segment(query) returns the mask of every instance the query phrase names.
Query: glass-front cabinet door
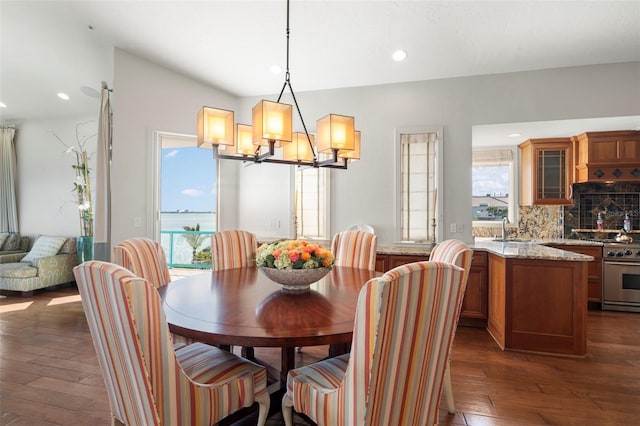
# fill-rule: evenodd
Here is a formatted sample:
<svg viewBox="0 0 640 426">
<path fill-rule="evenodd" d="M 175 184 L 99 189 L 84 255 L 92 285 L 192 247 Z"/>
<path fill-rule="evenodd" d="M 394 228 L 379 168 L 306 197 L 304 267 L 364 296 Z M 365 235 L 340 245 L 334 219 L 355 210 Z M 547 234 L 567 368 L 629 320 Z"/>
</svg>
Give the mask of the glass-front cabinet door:
<svg viewBox="0 0 640 426">
<path fill-rule="evenodd" d="M 519 145 L 521 156 L 521 205 L 572 205 L 571 194 L 571 185 L 573 176 L 572 145 L 570 138 L 551 138 L 547 139 L 530 139 Z"/>
</svg>

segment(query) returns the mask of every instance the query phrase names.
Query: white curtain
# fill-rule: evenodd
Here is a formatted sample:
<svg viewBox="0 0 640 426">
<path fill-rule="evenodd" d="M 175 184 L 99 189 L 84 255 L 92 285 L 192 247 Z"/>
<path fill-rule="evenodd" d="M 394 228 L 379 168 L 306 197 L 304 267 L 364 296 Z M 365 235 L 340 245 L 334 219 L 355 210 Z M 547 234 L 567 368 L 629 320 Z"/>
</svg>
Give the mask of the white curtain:
<svg viewBox="0 0 640 426">
<path fill-rule="evenodd" d="M 110 96 L 111 92 L 106 83 L 102 81 L 102 96 L 100 114 L 98 126 L 97 154 L 96 167 L 97 171 L 96 186 L 94 205 L 94 258 L 98 260 L 110 261 L 111 239 L 111 190 L 110 181 L 112 138 L 112 113 Z"/>
<path fill-rule="evenodd" d="M 16 159 L 14 143 L 15 128 L 12 126 L 2 126 L 0 129 L 0 218 L 0 232 L 7 232 L 18 233 L 19 231 L 15 186 L 16 176 Z"/>
</svg>

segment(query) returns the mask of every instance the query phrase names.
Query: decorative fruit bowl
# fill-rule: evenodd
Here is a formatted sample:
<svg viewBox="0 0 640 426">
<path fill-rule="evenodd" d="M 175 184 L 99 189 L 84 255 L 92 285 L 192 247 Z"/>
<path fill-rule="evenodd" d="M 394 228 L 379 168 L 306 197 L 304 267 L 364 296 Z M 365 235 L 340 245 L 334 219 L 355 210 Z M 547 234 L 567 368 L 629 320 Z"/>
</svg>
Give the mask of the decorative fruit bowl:
<svg viewBox="0 0 640 426">
<path fill-rule="evenodd" d="M 332 253 L 319 244 L 301 240 L 286 240 L 263 245 L 259 247 L 256 258 L 256 265 L 267 277 L 283 286 L 282 291 L 287 292 L 307 292 L 311 284 L 321 279 L 330 271 L 335 259 Z"/>
<path fill-rule="evenodd" d="M 318 281 L 330 272 L 330 268 L 302 269 L 280 269 L 264 267 L 259 267 L 260 271 L 265 274 L 268 278 L 282 286 L 282 291 L 292 293 L 304 292 L 309 291 L 310 285 Z"/>
</svg>

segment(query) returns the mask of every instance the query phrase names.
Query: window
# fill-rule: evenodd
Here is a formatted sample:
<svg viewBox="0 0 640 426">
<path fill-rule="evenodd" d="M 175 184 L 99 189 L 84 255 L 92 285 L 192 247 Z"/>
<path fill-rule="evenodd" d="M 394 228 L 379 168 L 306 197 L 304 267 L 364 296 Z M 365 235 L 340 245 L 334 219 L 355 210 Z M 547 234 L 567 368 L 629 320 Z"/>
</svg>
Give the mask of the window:
<svg viewBox="0 0 640 426">
<path fill-rule="evenodd" d="M 398 131 L 399 149 L 399 216 L 397 225 L 400 230 L 399 240 L 403 242 L 422 243 L 435 241 L 438 234 L 438 219 L 441 210 L 437 208 L 437 187 L 442 178 L 441 157 L 437 154 L 441 151 L 442 135 L 442 129 L 402 129 Z"/>
<path fill-rule="evenodd" d="M 506 216 L 513 224 L 515 217 L 515 186 L 514 179 L 515 175 L 513 158 L 514 154 L 511 148 L 501 149 L 477 150 L 472 153 L 472 221 L 500 221 Z"/>
<path fill-rule="evenodd" d="M 296 238 L 315 239 L 328 239 L 329 197 L 329 170 L 325 168 L 303 168 L 297 167 L 295 173 L 295 195 L 294 195 Z"/>
<path fill-rule="evenodd" d="M 153 238 L 160 241 L 166 253 L 170 267 L 179 265 L 191 267 L 196 260 L 205 261 L 211 240 L 205 236 L 217 230 L 217 162 L 212 163 L 210 151 L 197 148 L 196 136 L 155 131 L 153 135 L 152 154 L 150 158 L 151 182 L 149 217 L 153 218 Z M 198 228 L 201 233 L 200 244 L 196 247 L 198 256 L 204 256 L 193 259 L 194 249 L 184 237 L 185 227 Z M 135 223 L 141 219 L 134 219 L 134 226 L 142 226 Z"/>
</svg>

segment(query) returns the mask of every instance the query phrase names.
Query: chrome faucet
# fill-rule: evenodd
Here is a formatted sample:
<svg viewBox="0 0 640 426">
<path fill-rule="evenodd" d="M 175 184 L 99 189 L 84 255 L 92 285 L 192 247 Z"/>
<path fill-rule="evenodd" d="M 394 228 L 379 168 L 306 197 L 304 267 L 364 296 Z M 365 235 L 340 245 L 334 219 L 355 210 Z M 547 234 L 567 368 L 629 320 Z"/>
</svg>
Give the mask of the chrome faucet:
<svg viewBox="0 0 640 426">
<path fill-rule="evenodd" d="M 505 241 L 507 240 L 507 237 L 506 224 L 510 222 L 509 221 L 508 217 L 503 217 L 502 222 L 502 240 Z"/>
</svg>

